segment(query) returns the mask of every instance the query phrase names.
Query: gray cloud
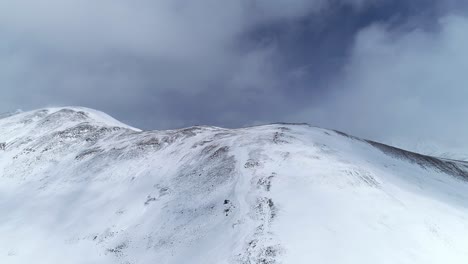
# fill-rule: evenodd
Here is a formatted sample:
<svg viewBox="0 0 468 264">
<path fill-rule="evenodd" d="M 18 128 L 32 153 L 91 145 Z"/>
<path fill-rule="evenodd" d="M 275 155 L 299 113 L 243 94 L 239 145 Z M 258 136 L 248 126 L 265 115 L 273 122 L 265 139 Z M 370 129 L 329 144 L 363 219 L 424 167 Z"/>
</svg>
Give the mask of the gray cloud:
<svg viewBox="0 0 468 264">
<path fill-rule="evenodd" d="M 3 37 L 4 43 L 0 50 L 2 75 L 0 86 L 4 94 L 0 110 L 6 111 L 13 107 L 34 108 L 50 104 L 78 104 L 99 108 L 140 125 L 147 122 L 136 120 L 138 115 L 154 116 L 148 112 L 157 109 L 161 110 L 148 127 L 164 127 L 190 123 L 183 120 L 174 120 L 170 113 L 163 111 L 157 105 L 172 104 L 177 102 L 178 98 L 162 98 L 170 94 L 183 93 L 183 97 L 204 94 L 222 94 L 237 90 L 241 93 L 261 93 L 266 89 L 273 93 L 273 88 L 280 85 L 281 79 L 276 77 L 282 62 L 273 40 L 257 43 L 245 50 L 239 40 L 250 29 L 276 21 L 289 21 L 326 9 L 326 1 L 284 0 L 267 1 L 259 0 L 249 0 L 222 2 L 213 0 L 193 1 L 139 1 L 138 3 L 120 0 L 106 1 L 47 0 L 35 1 L 16 0 L 0 2 L 0 33 Z M 218 101 L 230 98 L 217 97 Z M 198 122 L 210 121 L 202 119 Z"/>
<path fill-rule="evenodd" d="M 462 1 L 350 0 L 251 0 L 225 1 L 207 0 L 195 1 L 179 0 L 141 1 L 107 0 L 101 1 L 81 0 L 0 1 L 0 93 L 0 112 L 19 108 L 30 109 L 53 105 L 81 105 L 106 111 L 117 118 L 138 127 L 159 129 L 204 124 L 233 127 L 274 121 L 301 121 L 344 130 L 362 136 L 407 146 L 414 141 L 434 142 L 448 148 L 465 144 L 463 135 L 467 128 L 457 118 L 468 110 L 461 99 L 465 95 L 463 70 L 466 66 L 465 5 Z"/>
</svg>

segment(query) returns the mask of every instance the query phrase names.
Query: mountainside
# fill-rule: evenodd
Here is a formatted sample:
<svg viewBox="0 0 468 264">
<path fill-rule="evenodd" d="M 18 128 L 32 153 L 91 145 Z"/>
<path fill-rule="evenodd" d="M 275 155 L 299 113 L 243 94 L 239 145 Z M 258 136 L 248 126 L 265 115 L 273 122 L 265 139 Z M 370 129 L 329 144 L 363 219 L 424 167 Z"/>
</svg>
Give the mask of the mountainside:
<svg viewBox="0 0 468 264">
<path fill-rule="evenodd" d="M 164 131 L 142 131 L 123 124 L 105 114 L 91 109 L 71 107 L 46 109 L 0 116 L 0 263 L 85 263 L 232 264 L 389 263 L 441 263 L 468 264 L 468 163 L 425 156 L 353 137 L 342 133 L 301 124 L 277 124 L 237 129 L 198 127 Z"/>
</svg>

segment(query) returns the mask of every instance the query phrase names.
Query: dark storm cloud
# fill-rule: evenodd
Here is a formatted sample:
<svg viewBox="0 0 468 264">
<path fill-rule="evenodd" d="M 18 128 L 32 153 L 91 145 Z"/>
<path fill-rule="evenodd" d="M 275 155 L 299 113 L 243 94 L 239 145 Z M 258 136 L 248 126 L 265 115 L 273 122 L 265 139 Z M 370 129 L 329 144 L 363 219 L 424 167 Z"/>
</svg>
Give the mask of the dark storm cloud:
<svg viewBox="0 0 468 264">
<path fill-rule="evenodd" d="M 458 102 L 452 109 L 437 100 L 442 89 L 449 90 L 455 97 L 464 96 L 461 83 L 465 81 L 459 70 L 465 66 L 465 48 L 457 43 L 464 43 L 466 5 L 461 1 L 407 0 L 247 0 L 229 1 L 207 0 L 196 1 L 178 0 L 141 1 L 109 0 L 98 1 L 84 0 L 8 0 L 0 2 L 0 93 L 0 112 L 19 108 L 30 109 L 53 105 L 81 105 L 102 110 L 125 122 L 146 129 L 161 129 L 203 124 L 233 127 L 276 121 L 302 121 L 345 130 L 360 135 L 386 141 L 404 142 L 419 137 L 424 126 L 424 140 L 428 141 L 437 133 L 438 143 L 449 146 L 455 144 L 442 139 L 447 136 L 459 138 L 468 128 L 431 109 L 446 109 L 441 112 L 454 115 L 455 108 L 464 114 L 464 103 Z M 428 122 L 411 122 L 418 115 L 432 115 L 445 124 L 437 129 Z M 430 73 L 437 85 L 417 83 L 417 78 L 423 78 Z M 443 128 L 461 133 L 444 133 Z"/>
<path fill-rule="evenodd" d="M 17 0 L 0 2 L 0 31 L 3 41 L 0 51 L 1 85 L 3 92 L 1 110 L 5 111 L 14 108 L 30 109 L 52 104 L 71 105 L 83 105 L 104 110 L 137 126 L 148 128 L 162 128 L 200 123 L 208 123 L 228 126 L 244 124 L 256 118 L 271 119 L 267 114 L 247 117 L 241 113 L 244 108 L 235 109 L 237 104 L 259 107 L 251 113 L 263 113 L 259 109 L 282 101 L 278 97 L 282 89 L 293 76 L 282 66 L 288 56 L 282 56 L 285 48 L 277 46 L 277 41 L 265 39 L 262 35 L 257 42 L 254 36 L 246 37 L 248 33 L 262 26 L 267 27 L 271 24 L 293 23 L 306 16 L 318 16 L 318 12 L 332 8 L 326 1 L 286 0 L 267 1 L 261 0 L 247 0 L 223 2 L 212 0 L 194 1 L 144 1 L 134 2 L 119 0 L 108 1 L 44 0 L 36 1 Z M 363 1 L 348 1 L 346 5 L 360 8 Z M 201 109 L 180 113 L 181 109 Z M 247 49 L 245 43 L 251 43 Z"/>
</svg>

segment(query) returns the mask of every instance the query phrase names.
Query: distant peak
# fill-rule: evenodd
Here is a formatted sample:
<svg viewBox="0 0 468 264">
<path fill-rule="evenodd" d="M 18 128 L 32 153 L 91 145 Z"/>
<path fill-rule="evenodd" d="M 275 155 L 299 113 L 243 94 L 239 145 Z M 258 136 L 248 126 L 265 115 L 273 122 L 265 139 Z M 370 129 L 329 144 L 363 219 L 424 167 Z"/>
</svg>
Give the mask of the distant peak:
<svg viewBox="0 0 468 264">
<path fill-rule="evenodd" d="M 16 112 L 8 114 L 0 115 L 3 118 L 12 118 L 19 122 L 26 124 L 35 122 L 46 123 L 61 123 L 63 124 L 69 122 L 87 122 L 105 126 L 121 127 L 136 131 L 141 131 L 141 130 L 122 123 L 109 115 L 103 112 L 89 108 L 72 106 L 65 107 L 51 107 L 23 112 Z"/>
</svg>

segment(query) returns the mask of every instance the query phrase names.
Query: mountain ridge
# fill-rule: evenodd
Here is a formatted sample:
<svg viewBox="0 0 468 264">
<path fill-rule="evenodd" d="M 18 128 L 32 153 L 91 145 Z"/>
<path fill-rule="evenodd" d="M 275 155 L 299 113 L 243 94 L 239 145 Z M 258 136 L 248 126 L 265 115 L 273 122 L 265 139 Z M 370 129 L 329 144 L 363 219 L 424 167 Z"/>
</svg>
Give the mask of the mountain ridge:
<svg viewBox="0 0 468 264">
<path fill-rule="evenodd" d="M 275 124 L 236 129 L 198 126 L 166 131 L 140 131 L 94 110 L 66 107 L 26 112 L 0 119 L 0 142 L 6 145 L 0 152 L 0 210 L 7 213 L 0 220 L 0 261 L 7 263 L 172 263 L 280 264 L 301 263 L 442 263 L 466 263 L 468 252 L 465 246 L 468 242 L 468 187 L 466 163 L 430 157 L 354 137 L 344 133 L 305 125 Z"/>
</svg>

